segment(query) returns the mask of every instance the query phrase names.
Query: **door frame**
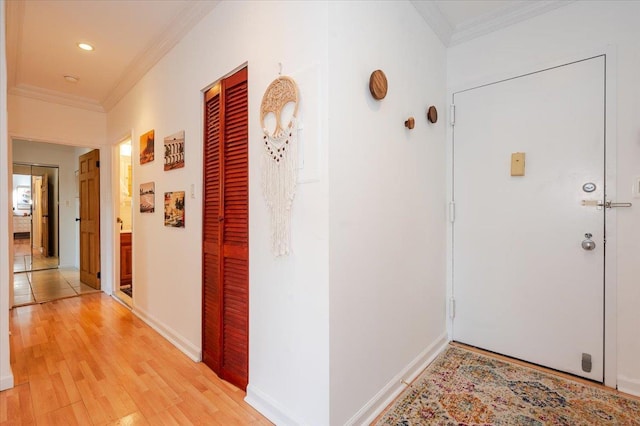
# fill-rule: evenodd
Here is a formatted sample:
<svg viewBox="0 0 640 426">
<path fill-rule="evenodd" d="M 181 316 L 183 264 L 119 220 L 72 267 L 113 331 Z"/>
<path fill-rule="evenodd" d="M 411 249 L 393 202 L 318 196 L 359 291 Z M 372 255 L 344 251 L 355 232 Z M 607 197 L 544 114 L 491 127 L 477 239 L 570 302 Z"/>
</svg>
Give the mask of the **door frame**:
<svg viewBox="0 0 640 426">
<path fill-rule="evenodd" d="M 446 273 L 447 277 L 446 290 L 447 331 L 449 340 L 453 339 L 453 317 L 455 310 L 452 301 L 454 297 L 453 268 L 453 228 L 451 204 L 454 200 L 453 185 L 454 168 L 453 145 L 455 126 L 451 126 L 453 97 L 455 93 L 545 70 L 598 56 L 605 56 L 605 165 L 606 199 L 617 202 L 617 126 L 617 54 L 615 46 L 609 45 L 580 52 L 570 56 L 539 64 L 515 68 L 514 70 L 498 74 L 481 75 L 475 80 L 460 86 L 447 88 L 447 136 L 446 149 L 447 205 L 449 212 L 449 218 L 447 222 L 447 260 Z M 617 388 L 617 238 L 617 213 L 615 208 L 606 210 L 605 215 L 606 242 L 604 288 L 604 385 L 613 388 Z"/>
<path fill-rule="evenodd" d="M 108 185 L 101 185 L 100 194 L 100 217 L 101 229 L 100 234 L 101 270 L 102 274 L 101 281 L 101 290 L 107 294 L 111 295 L 113 288 L 113 259 L 107 254 L 111 252 L 111 247 L 116 244 L 113 236 L 106 230 L 114 228 L 115 218 L 112 214 L 111 208 L 112 200 L 110 193 L 110 189 Z M 46 139 L 13 133 L 9 133 L 7 138 L 9 147 L 6 167 L 10 178 L 13 172 L 13 154 L 12 145 L 14 140 L 28 140 L 28 141 L 58 145 L 72 146 L 81 149 L 99 149 L 101 161 L 100 176 L 101 182 L 111 182 L 111 167 L 113 155 L 110 145 L 93 144 L 86 144 L 62 140 L 50 139 Z M 13 237 L 12 234 L 8 236 L 8 243 L 10 250 L 7 254 L 7 259 L 10 263 L 13 257 Z M 9 287 L 9 300 L 13 300 L 13 274 L 10 274 Z M 79 225 L 76 230 L 79 234 Z"/>
</svg>

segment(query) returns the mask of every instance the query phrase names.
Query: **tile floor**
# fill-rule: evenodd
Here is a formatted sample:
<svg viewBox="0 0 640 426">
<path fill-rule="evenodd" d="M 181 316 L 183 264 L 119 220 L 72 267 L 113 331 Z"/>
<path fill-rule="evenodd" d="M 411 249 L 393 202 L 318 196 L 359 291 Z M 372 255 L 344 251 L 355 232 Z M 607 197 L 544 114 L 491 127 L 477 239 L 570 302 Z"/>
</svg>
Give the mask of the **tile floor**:
<svg viewBox="0 0 640 426">
<path fill-rule="evenodd" d="M 42 255 L 38 249 L 30 249 L 31 241 L 28 239 L 14 239 L 14 272 L 22 272 L 32 270 L 39 270 L 43 269 L 58 268 L 58 257 L 46 257 Z"/>
<path fill-rule="evenodd" d="M 74 268 L 60 268 L 47 270 L 19 273 L 14 274 L 14 295 L 13 306 L 19 306 L 44 302 L 57 299 L 75 296 L 82 294 L 97 292 L 98 291 L 80 282 L 80 274 L 78 270 Z"/>
</svg>

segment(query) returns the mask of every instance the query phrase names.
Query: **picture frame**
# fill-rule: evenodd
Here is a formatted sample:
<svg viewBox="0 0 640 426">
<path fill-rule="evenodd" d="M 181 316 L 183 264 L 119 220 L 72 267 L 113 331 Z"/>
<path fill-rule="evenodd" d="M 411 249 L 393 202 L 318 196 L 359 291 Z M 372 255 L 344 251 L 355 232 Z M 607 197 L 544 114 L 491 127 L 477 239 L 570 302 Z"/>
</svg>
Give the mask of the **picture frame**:
<svg viewBox="0 0 640 426">
<path fill-rule="evenodd" d="M 172 192 L 165 192 L 164 197 L 164 224 L 166 227 L 185 228 L 185 191 L 176 191 Z"/>
<path fill-rule="evenodd" d="M 184 156 L 185 130 L 183 130 L 164 138 L 164 170 L 166 171 L 185 167 Z"/>
<path fill-rule="evenodd" d="M 32 203 L 31 186 L 23 186 L 21 185 L 16 187 L 17 201 L 16 205 L 18 210 L 30 210 Z"/>
<path fill-rule="evenodd" d="M 140 206 L 140 213 L 155 213 L 155 182 L 149 182 L 147 183 L 140 184 L 140 192 L 139 190 L 140 200 L 139 202 Z"/>
<path fill-rule="evenodd" d="M 155 154 L 154 143 L 154 130 L 150 130 L 142 135 L 140 138 L 140 165 L 145 164 L 154 161 Z"/>
</svg>

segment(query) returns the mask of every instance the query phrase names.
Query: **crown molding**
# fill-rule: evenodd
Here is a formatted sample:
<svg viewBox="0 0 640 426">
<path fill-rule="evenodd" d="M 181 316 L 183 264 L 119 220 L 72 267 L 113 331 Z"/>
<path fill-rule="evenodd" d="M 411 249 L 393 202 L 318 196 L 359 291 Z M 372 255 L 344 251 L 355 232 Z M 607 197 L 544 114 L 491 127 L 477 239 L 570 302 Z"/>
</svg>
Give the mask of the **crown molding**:
<svg viewBox="0 0 640 426">
<path fill-rule="evenodd" d="M 111 109 L 139 82 L 141 78 L 185 36 L 200 20 L 215 8 L 220 1 L 199 0 L 187 2 L 187 7 L 169 24 L 165 28 L 132 62 L 125 70 L 114 87 L 109 91 L 109 95 L 103 100 L 102 105 L 107 112 Z"/>
<path fill-rule="evenodd" d="M 11 95 L 25 97 L 68 106 L 99 112 L 105 112 L 105 110 L 101 104 L 94 100 L 82 97 L 80 97 L 29 85 L 20 84 L 9 89 L 8 92 Z"/>
<path fill-rule="evenodd" d="M 453 46 L 468 40 L 479 37 L 498 30 L 548 12 L 567 5 L 575 0 L 541 0 L 539 1 L 529 1 L 510 4 L 489 13 L 484 14 L 470 20 L 460 23 L 453 32 L 449 46 Z"/>
<path fill-rule="evenodd" d="M 454 29 L 450 22 L 444 16 L 437 5 L 431 1 L 426 1 L 410 0 L 414 7 L 441 41 L 445 47 L 449 46 Z"/>
<path fill-rule="evenodd" d="M 6 41 L 7 87 L 13 87 L 16 83 L 16 78 L 18 71 L 18 66 L 20 58 L 20 47 L 22 39 L 25 10 L 25 2 L 21 1 L 5 1 L 6 11 L 6 15 L 5 19 L 6 27 Z"/>
<path fill-rule="evenodd" d="M 545 0 L 516 2 L 463 22 L 453 27 L 437 5 L 433 0 L 411 0 L 411 3 L 447 48 L 455 45 L 487 34 L 567 5 L 576 0 Z"/>
</svg>

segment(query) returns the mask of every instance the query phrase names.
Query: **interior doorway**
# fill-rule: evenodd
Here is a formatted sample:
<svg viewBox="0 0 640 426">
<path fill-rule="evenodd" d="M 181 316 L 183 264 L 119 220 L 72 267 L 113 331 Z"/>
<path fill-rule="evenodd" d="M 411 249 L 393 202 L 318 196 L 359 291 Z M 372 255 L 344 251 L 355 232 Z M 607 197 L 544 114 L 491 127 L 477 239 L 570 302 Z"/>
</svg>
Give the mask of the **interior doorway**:
<svg viewBox="0 0 640 426">
<path fill-rule="evenodd" d="M 119 273 L 116 289 L 116 296 L 126 304 L 132 307 L 133 297 L 133 269 L 132 265 L 133 217 L 133 183 L 132 160 L 131 154 L 132 150 L 131 139 L 127 138 L 118 145 L 118 160 L 117 187 L 118 197 L 117 218 L 116 223 L 119 236 L 119 251 L 116 247 L 116 255 Z"/>
<path fill-rule="evenodd" d="M 79 157 L 92 149 L 88 148 L 17 139 L 12 139 L 13 194 L 12 211 L 13 231 L 9 237 L 14 249 L 12 262 L 14 266 L 13 286 L 11 305 L 18 306 L 48 301 L 97 291 L 80 281 L 79 269 L 80 259 L 79 223 L 80 213 L 79 180 Z"/>
</svg>

